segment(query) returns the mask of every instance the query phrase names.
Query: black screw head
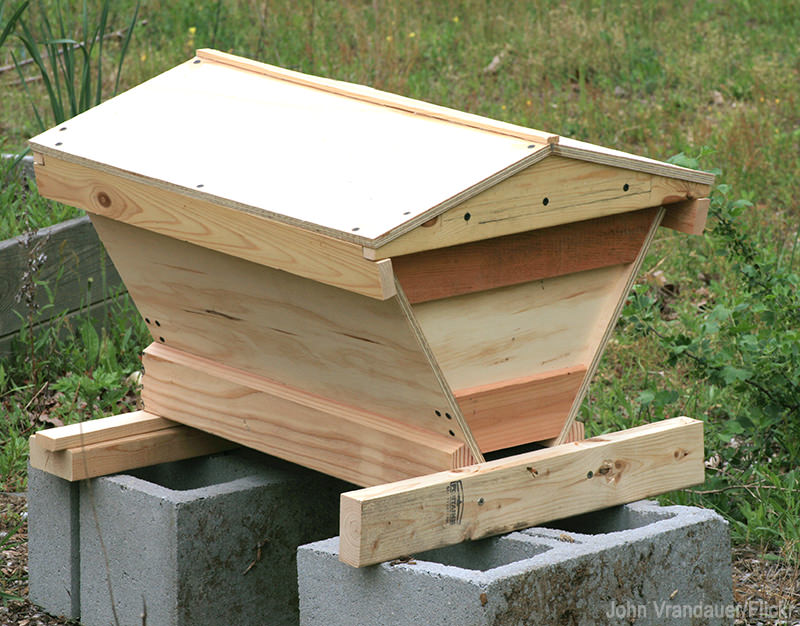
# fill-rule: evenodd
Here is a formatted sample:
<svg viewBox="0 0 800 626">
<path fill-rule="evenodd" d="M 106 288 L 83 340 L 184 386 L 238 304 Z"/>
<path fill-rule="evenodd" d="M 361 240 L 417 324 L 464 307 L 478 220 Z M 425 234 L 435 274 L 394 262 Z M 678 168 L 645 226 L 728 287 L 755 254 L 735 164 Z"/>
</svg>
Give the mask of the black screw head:
<svg viewBox="0 0 800 626">
<path fill-rule="evenodd" d="M 544 206 L 547 206 L 549 203 L 550 202 L 548 197 L 544 197 L 546 198 L 543 198 L 542 203 Z"/>
<path fill-rule="evenodd" d="M 623 186 L 623 191 L 627 192 L 630 189 L 629 184 L 625 183 Z"/>
<path fill-rule="evenodd" d="M 471 218 L 471 214 L 468 212 L 464 214 L 464 219 L 465 221 L 469 221 Z"/>
</svg>

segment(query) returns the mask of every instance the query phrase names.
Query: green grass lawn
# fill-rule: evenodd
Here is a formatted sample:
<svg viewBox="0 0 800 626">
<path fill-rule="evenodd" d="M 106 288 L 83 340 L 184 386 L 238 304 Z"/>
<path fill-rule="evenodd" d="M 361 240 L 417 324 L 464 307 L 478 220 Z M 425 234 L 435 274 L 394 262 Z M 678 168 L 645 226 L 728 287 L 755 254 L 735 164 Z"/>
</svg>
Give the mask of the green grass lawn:
<svg viewBox="0 0 800 626">
<path fill-rule="evenodd" d="M 683 153 L 680 161 L 718 172 L 708 233 L 698 238 L 661 231 L 580 414 L 592 435 L 682 413 L 706 421 L 707 484 L 663 497 L 666 501 L 713 506 L 731 520 L 734 539 L 795 559 L 800 553 L 800 496 L 797 465 L 800 460 L 800 353 L 797 238 L 800 219 L 800 5 L 795 1 L 598 2 L 573 0 L 520 2 L 256 1 L 151 1 L 142 2 L 119 80 L 119 89 L 131 87 L 191 57 L 195 48 L 212 47 L 300 71 L 353 82 L 659 159 Z M 34 378 L 60 386 L 59 414 L 67 421 L 112 409 L 126 394 L 96 403 L 79 400 L 93 382 L 120 383 L 138 364 L 126 355 L 146 334 L 120 323 L 93 339 L 88 329 L 75 330 L 76 344 L 54 350 L 55 338 L 42 340 Z M 11 70 L 0 72 L 0 151 L 15 152 L 40 128 L 30 102 L 36 102 L 44 125 L 54 124 L 47 91 L 32 63 L 20 74 Z M 39 387 L 31 384 L 32 366 L 22 351 L 0 369 L 0 398 L 16 418 L 0 428 L 3 450 L 0 460 L 5 489 L 24 482 L 24 437 L 32 428 L 26 407 Z M 0 239 L 65 214 L 62 207 L 0 191 Z M 108 98 L 114 90 L 124 34 L 104 39 L 101 95 Z M 31 5 L 23 18 L 38 38 L 46 13 L 55 26 L 57 1 L 48 0 Z M 63 31 L 80 40 L 84 27 L 80 2 L 63 2 Z M 127 28 L 137 4 L 120 0 L 108 15 L 108 33 Z M 30 55 L 14 33 L 0 50 L 0 67 Z M 100 17 L 89 13 L 86 23 L 95 24 Z M 88 356 L 83 346 L 98 345 Z"/>
</svg>

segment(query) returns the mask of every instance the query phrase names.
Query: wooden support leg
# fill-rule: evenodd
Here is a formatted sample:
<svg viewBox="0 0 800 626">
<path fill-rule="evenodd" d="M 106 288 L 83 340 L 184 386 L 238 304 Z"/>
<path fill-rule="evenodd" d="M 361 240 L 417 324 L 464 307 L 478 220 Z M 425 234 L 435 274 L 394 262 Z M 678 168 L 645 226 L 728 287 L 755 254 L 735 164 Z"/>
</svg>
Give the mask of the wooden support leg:
<svg viewBox="0 0 800 626">
<path fill-rule="evenodd" d="M 340 560 L 357 568 L 417 552 L 528 527 L 551 520 L 597 510 L 704 482 L 703 423 L 683 416 L 623 431 L 467 467 L 342 494 L 340 520 Z"/>
</svg>

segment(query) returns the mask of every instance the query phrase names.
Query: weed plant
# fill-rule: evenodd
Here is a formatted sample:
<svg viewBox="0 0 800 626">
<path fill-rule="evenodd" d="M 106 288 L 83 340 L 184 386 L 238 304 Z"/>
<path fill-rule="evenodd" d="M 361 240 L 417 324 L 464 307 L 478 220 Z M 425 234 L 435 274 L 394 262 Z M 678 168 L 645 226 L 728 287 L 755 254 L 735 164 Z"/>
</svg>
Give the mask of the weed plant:
<svg viewBox="0 0 800 626">
<path fill-rule="evenodd" d="M 721 173 L 712 196 L 712 215 L 705 238 L 661 231 L 580 414 L 592 435 L 682 413 L 706 421 L 707 485 L 666 496 L 667 501 L 698 503 L 715 508 L 730 518 L 735 539 L 789 555 L 798 555 L 800 424 L 798 417 L 798 302 L 800 162 L 800 7 L 795 0 L 740 0 L 684 3 L 566 0 L 480 2 L 476 0 L 413 3 L 385 0 L 363 1 L 149 0 L 142 7 L 124 75 L 104 56 L 101 93 L 112 94 L 117 76 L 122 90 L 188 59 L 198 47 L 214 47 L 289 68 L 350 81 L 660 159 L 681 154 Z M 138 327 L 124 340 L 129 324 L 112 321 L 96 338 L 79 326 L 73 332 L 74 343 L 46 340 L 41 380 L 52 380 L 66 399 L 96 404 L 112 381 L 96 387 L 80 377 L 131 372 L 148 335 Z M 39 128 L 29 111 L 25 87 L 37 102 L 47 102 L 49 91 L 41 78 L 17 85 L 18 74 L 0 71 L 0 135 L 14 152 Z M 120 0 L 106 19 L 109 32 L 125 29 L 137 6 L 134 0 Z M 0 51 L 0 66 L 32 55 L 15 34 Z M 27 384 L 23 358 L 6 362 L 6 391 Z M 64 3 L 64 32 L 81 32 L 81 4 L 74 0 Z M 30 388 L 17 392 L 23 405 L 11 418 L 29 429 L 24 404 L 37 390 Z M 31 33 L 41 32 L 41 18 L 29 14 L 26 23 Z M 112 37 L 104 45 L 118 53 L 123 42 Z M 23 438 L 7 447 L 25 457 Z M 41 0 L 43 10 L 53 11 L 57 0 Z M 15 481 L 21 485 L 25 473 L 17 466 Z M 117 391 L 97 406 L 109 408 Z M 18 431 L 8 426 L 3 444 Z"/>
</svg>

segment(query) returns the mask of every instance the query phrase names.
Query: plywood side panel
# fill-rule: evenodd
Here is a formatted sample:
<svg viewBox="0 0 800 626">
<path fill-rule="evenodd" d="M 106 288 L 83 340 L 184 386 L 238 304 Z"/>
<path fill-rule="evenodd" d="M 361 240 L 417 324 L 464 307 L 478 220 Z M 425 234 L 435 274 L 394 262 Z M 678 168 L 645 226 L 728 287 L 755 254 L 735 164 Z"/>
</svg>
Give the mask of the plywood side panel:
<svg viewBox="0 0 800 626">
<path fill-rule="evenodd" d="M 365 410 L 466 442 L 467 438 L 457 422 L 443 417 L 456 402 L 435 374 L 396 298 L 380 301 L 235 258 L 95 215 L 93 220 L 133 298 L 157 341 L 165 345 L 345 404 L 356 404 Z"/>
<path fill-rule="evenodd" d="M 554 437 L 559 434 L 568 415 L 574 399 L 586 373 L 585 366 L 578 366 L 505 382 L 454 391 L 470 429 L 483 452 L 497 450 Z"/>
<path fill-rule="evenodd" d="M 144 360 L 143 400 L 147 410 L 287 460 L 363 486 L 377 484 L 461 466 L 471 458 L 466 445 L 448 437 L 368 413 L 356 407 L 337 404 L 244 372 L 229 368 L 158 345 L 146 349 Z"/>
<path fill-rule="evenodd" d="M 633 212 L 609 216 L 481 241 L 395 257 L 392 260 L 395 274 L 411 304 L 475 292 L 634 261 L 648 232 L 656 209 L 652 208 Z"/>
<path fill-rule="evenodd" d="M 614 307 L 618 295 L 615 290 L 620 280 L 629 274 L 626 264 L 609 267 L 482 292 L 413 305 L 416 317 L 451 388 L 463 389 L 535 375 L 591 361 L 596 346 L 593 342 L 598 333 L 606 328 L 605 319 L 597 320 L 601 312 Z"/>
<path fill-rule="evenodd" d="M 701 483 L 704 479 L 703 423 L 696 420 L 680 417 L 599 437 L 446 472 L 342 494 L 340 513 L 340 559 L 353 566 L 360 567 L 442 546 L 504 533 L 561 518 L 601 509 Z"/>
<path fill-rule="evenodd" d="M 390 261 L 372 262 L 363 258 L 361 246 L 328 237 L 259 216 L 239 211 L 127 178 L 48 156 L 42 165 L 36 165 L 37 186 L 42 195 L 93 213 L 260 264 L 290 272 L 320 282 L 379 299 L 385 299 L 394 295 L 394 282 Z"/>
</svg>

